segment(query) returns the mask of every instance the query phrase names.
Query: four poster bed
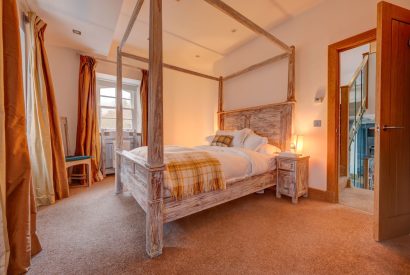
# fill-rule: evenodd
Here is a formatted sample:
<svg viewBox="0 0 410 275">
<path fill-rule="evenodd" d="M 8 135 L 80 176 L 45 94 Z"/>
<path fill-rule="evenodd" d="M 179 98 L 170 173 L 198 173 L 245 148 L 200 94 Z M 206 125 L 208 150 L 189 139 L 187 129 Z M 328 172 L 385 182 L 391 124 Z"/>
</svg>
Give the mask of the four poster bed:
<svg viewBox="0 0 410 275">
<path fill-rule="evenodd" d="M 219 82 L 218 99 L 218 120 L 220 129 L 229 130 L 240 130 L 246 128 L 261 136 L 266 138 L 268 143 L 285 150 L 289 149 L 292 131 L 292 124 L 295 100 L 294 82 L 295 68 L 295 48 L 287 45 L 224 3 L 220 0 L 203 0 L 257 33 L 264 36 L 283 49 L 285 53 L 271 58 L 225 77 L 215 77 L 162 63 L 162 0 L 150 0 L 149 43 L 149 59 L 121 51 L 124 46 L 144 1 L 138 0 L 123 38 L 117 50 L 117 92 L 116 111 L 117 115 L 116 128 L 116 194 L 122 193 L 124 184 L 141 207 L 146 213 L 146 251 L 151 258 L 162 254 L 163 240 L 163 224 L 223 203 L 276 185 L 275 167 L 270 167 L 258 173 L 249 173 L 235 180 L 226 181 L 226 186 L 220 190 L 214 189 L 179 198 L 170 195 L 166 187 L 164 174 L 168 176 L 167 166 L 164 161 L 163 126 L 163 102 L 162 89 L 163 67 L 174 70 L 214 80 Z M 148 129 L 148 146 L 143 157 L 122 149 L 123 132 L 122 121 L 122 57 L 135 59 L 149 64 Z M 288 93 L 286 102 L 228 111 L 223 111 L 223 82 L 284 58 L 289 58 L 288 75 Z M 234 149 L 237 154 L 253 154 L 241 149 Z M 169 159 L 166 154 L 164 159 Z M 223 149 L 228 153 L 229 149 Z"/>
</svg>

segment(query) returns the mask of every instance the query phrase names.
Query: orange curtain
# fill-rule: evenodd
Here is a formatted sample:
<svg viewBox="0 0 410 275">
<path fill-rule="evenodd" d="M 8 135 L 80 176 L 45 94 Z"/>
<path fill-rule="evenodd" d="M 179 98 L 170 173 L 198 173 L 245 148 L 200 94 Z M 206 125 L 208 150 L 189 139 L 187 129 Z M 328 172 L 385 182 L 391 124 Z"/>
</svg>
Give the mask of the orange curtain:
<svg viewBox="0 0 410 275">
<path fill-rule="evenodd" d="M 148 78 L 148 71 L 146 70 L 142 70 L 142 76 L 140 88 L 141 113 L 142 125 L 142 146 L 147 146 L 148 130 Z"/>
<path fill-rule="evenodd" d="M 2 54 L 3 70 L 2 82 L 3 98 L 0 102 L 4 103 L 4 130 L 5 140 L 4 138 L 6 177 L 6 213 L 7 227 L 10 250 L 10 257 L 8 267 L 8 274 L 20 274 L 28 271 L 30 265 L 31 257 L 42 249 L 36 234 L 36 210 L 31 181 L 31 171 L 26 131 L 26 124 L 22 69 L 22 61 L 19 32 L 19 23 L 17 13 L 16 0 L 2 0 L 2 37 L 1 41 L 3 48 Z"/>
<path fill-rule="evenodd" d="M 31 152 L 32 166 L 35 165 L 36 173 L 41 168 L 37 166 L 39 162 L 44 162 L 44 160 L 38 160 L 39 156 L 43 155 L 50 165 L 44 165 L 49 171 L 43 171 L 39 173 L 39 177 L 32 177 L 35 181 L 36 191 L 38 191 L 38 187 L 46 178 L 52 180 L 52 187 L 50 191 L 55 199 L 62 199 L 68 197 L 69 191 L 67 172 L 65 165 L 65 157 L 61 132 L 60 123 L 55 96 L 54 87 L 48 62 L 47 53 L 44 44 L 44 33 L 48 25 L 33 13 L 29 13 L 31 42 L 30 65 L 31 87 L 28 98 L 32 98 L 29 104 L 27 104 L 29 112 L 35 119 L 31 119 L 31 128 L 35 127 L 39 131 L 32 135 L 28 136 L 35 139 L 31 145 L 33 152 Z M 54 204 L 54 198 L 47 198 L 44 200 Z M 40 123 L 41 119 L 45 119 L 46 123 Z M 48 177 L 41 177 L 41 175 L 48 174 Z M 37 197 L 37 201 L 43 200 Z M 41 103 L 39 97 L 43 98 Z M 38 104 L 34 108 L 33 104 Z M 50 204 L 46 203 L 41 202 L 41 204 Z"/>
<path fill-rule="evenodd" d="M 94 58 L 86 56 L 81 56 L 80 59 L 79 85 L 78 96 L 78 121 L 77 126 L 76 149 L 75 154 L 83 156 L 92 156 L 92 172 L 94 181 L 100 181 L 103 177 L 100 168 L 100 161 L 101 151 L 98 121 L 97 114 L 96 81 L 95 69 L 96 63 Z M 85 175 L 85 167 L 82 167 L 80 173 Z"/>
<path fill-rule="evenodd" d="M 7 231 L 6 204 L 6 140 L 6 136 L 5 129 L 6 131 L 5 108 L 4 77 L 4 65 L 2 60 L 0 63 L 0 274 L 6 274 L 10 255 L 10 249 Z M 3 60 L 3 32 L 2 23 L 0 23 L 0 56 Z M 0 7 L 0 22 L 3 22 L 3 5 L 1 2 Z"/>
</svg>

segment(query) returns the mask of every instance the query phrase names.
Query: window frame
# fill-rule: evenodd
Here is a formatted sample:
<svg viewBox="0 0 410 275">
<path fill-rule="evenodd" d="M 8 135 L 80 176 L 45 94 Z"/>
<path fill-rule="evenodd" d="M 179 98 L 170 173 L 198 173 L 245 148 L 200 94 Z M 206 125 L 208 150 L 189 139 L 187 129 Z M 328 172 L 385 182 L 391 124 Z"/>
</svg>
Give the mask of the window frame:
<svg viewBox="0 0 410 275">
<path fill-rule="evenodd" d="M 111 119 L 116 121 L 116 118 L 102 118 L 102 109 L 107 109 L 116 110 L 116 107 L 114 106 L 101 105 L 100 101 L 101 97 L 117 99 L 116 82 L 115 80 L 105 78 L 97 75 L 96 80 L 97 104 L 98 112 L 99 130 L 115 131 L 115 128 L 102 128 L 101 123 L 102 119 Z M 137 97 L 140 85 L 140 81 L 136 80 L 131 80 L 139 83 L 133 83 L 123 82 L 123 91 L 129 92 L 131 94 L 131 98 L 122 98 L 122 100 L 129 100 L 131 103 L 131 108 L 123 106 L 123 110 L 131 110 L 131 119 L 125 118 L 123 116 L 123 121 L 131 121 L 132 128 L 124 128 L 124 130 L 129 131 L 138 131 L 138 125 L 137 121 L 138 115 L 138 102 Z M 115 97 L 111 96 L 101 95 L 99 90 L 103 88 L 113 88 L 115 91 Z"/>
</svg>

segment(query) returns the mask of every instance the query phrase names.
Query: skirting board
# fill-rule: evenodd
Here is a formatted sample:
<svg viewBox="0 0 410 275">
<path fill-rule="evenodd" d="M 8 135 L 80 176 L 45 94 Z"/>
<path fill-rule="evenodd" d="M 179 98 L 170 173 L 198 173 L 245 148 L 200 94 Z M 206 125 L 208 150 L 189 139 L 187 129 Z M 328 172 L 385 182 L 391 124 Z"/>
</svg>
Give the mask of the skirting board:
<svg viewBox="0 0 410 275">
<path fill-rule="evenodd" d="M 309 187 L 308 194 L 308 196 L 310 199 L 322 201 L 334 203 L 337 203 L 338 201 L 336 195 L 331 192 L 327 191 L 325 191 Z"/>
</svg>

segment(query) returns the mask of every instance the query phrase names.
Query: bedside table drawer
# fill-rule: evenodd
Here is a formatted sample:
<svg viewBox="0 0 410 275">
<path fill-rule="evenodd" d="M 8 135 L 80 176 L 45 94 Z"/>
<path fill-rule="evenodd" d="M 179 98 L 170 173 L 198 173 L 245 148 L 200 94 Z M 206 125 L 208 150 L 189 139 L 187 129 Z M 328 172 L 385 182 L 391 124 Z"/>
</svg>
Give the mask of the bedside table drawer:
<svg viewBox="0 0 410 275">
<path fill-rule="evenodd" d="M 291 196 L 292 200 L 292 203 L 297 203 L 300 196 L 307 197 L 308 193 L 309 169 L 309 156 L 285 157 L 277 156 L 277 178 L 276 197 L 281 199 L 281 195 Z"/>
<path fill-rule="evenodd" d="M 278 163 L 278 169 L 289 171 L 295 171 L 295 162 L 292 160 L 280 160 Z"/>
<path fill-rule="evenodd" d="M 293 173 L 286 171 L 278 171 L 278 178 L 279 176 L 278 186 L 281 192 L 285 194 L 292 195 L 295 191 L 295 178 Z"/>
</svg>

